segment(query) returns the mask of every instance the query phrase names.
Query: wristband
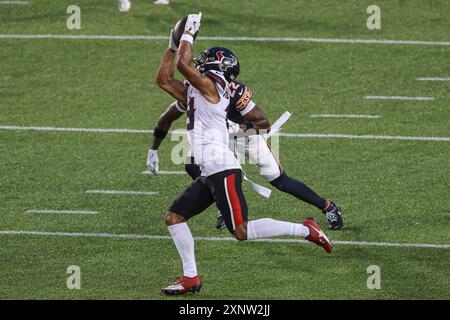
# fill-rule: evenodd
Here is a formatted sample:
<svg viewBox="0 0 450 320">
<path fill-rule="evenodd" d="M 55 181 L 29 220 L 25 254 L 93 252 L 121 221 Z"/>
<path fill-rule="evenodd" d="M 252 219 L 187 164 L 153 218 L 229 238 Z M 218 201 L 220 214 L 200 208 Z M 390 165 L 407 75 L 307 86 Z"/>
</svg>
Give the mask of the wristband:
<svg viewBox="0 0 450 320">
<path fill-rule="evenodd" d="M 159 129 L 156 127 L 155 127 L 153 132 L 153 136 L 160 139 L 164 139 L 166 136 L 168 132 L 169 131 L 166 131 Z"/>
<path fill-rule="evenodd" d="M 185 33 L 184 33 L 181 38 L 180 41 L 181 44 L 181 41 L 186 41 L 190 43 L 191 44 L 193 44 L 193 36 L 189 34 Z"/>
</svg>

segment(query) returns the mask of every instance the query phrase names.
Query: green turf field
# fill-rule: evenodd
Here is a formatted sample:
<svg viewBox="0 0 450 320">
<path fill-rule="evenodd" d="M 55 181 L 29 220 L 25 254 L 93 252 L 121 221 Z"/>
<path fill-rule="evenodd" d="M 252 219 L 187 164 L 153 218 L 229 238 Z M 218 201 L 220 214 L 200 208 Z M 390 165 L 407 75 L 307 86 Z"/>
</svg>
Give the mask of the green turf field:
<svg viewBox="0 0 450 320">
<path fill-rule="evenodd" d="M 155 85 L 154 77 L 167 40 L 29 39 L 4 39 L 1 35 L 24 34 L 85 35 L 167 35 L 172 25 L 184 14 L 203 11 L 200 36 L 222 36 L 330 38 L 396 40 L 450 41 L 450 2 L 446 0 L 376 0 L 382 11 L 382 30 L 368 30 L 366 7 L 374 2 L 364 0 L 228 1 L 172 0 L 170 6 L 153 6 L 150 0 L 134 0 L 130 13 L 119 13 L 115 0 L 77 0 L 81 10 L 81 30 L 66 30 L 68 0 L 31 0 L 28 5 L 0 4 L 0 299 L 164 299 L 159 290 L 181 273 L 181 263 L 171 239 L 110 238 L 46 235 L 13 235 L 11 231 L 22 231 L 169 236 L 162 219 L 167 208 L 189 183 L 187 175 L 142 175 L 152 134 L 13 130 L 6 130 L 5 126 L 84 128 L 152 129 L 157 119 L 172 99 Z M 196 255 L 204 286 L 200 294 L 182 297 L 188 299 L 450 299 L 450 81 L 416 81 L 417 77 L 450 77 L 450 45 L 367 44 L 298 42 L 212 41 L 201 40 L 194 45 L 197 52 L 215 45 L 225 45 L 238 54 L 241 64 L 240 80 L 251 86 L 255 99 L 273 121 L 288 109 L 293 115 L 283 130 L 287 133 L 333 134 L 446 138 L 441 140 L 355 139 L 281 137 L 280 159 L 288 174 L 304 181 L 322 195 L 340 203 L 344 211 L 346 228 L 339 232 L 327 231 L 332 240 L 349 241 L 448 245 L 447 248 L 398 247 L 336 244 L 332 255 L 327 255 L 316 245 L 293 243 L 239 243 L 235 241 L 196 241 Z M 294 222 L 312 215 L 325 227 L 325 218 L 312 207 L 274 190 L 270 199 L 263 199 L 244 183 L 251 218 L 271 217 Z M 229 233 L 214 230 L 216 210 L 212 208 L 188 223 L 195 237 L 230 237 Z M 156 191 L 157 196 L 101 195 L 84 193 L 91 189 Z M 159 151 L 162 170 L 184 170 L 169 160 L 174 143 L 167 140 Z M 66 288 L 67 266 L 76 265 L 81 269 L 81 290 L 70 290 Z M 381 267 L 381 290 L 369 290 L 366 285 L 368 265 Z M 98 210 L 95 215 L 31 214 L 26 210 Z M 364 96 L 396 96 L 435 97 L 431 100 L 365 100 Z M 381 118 L 311 118 L 315 114 L 377 115 Z M 245 167 L 254 180 L 269 187 L 253 167 Z M 173 128 L 182 128 L 185 122 L 180 120 Z"/>
</svg>

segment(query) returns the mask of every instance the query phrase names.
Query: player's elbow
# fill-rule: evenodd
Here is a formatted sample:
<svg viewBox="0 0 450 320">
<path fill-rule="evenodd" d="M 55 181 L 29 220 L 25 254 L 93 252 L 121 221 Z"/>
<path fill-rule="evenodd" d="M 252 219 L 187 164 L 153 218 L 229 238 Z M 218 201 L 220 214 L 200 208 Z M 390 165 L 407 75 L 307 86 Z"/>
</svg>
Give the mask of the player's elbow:
<svg viewBox="0 0 450 320">
<path fill-rule="evenodd" d="M 262 129 L 264 129 L 269 130 L 271 126 L 271 125 L 268 119 L 266 119 L 268 118 L 261 120 L 259 124 L 259 128 Z"/>
<path fill-rule="evenodd" d="M 262 120 L 257 121 L 257 125 L 258 129 L 262 129 L 266 130 L 270 129 L 270 123 L 268 119 L 266 118 L 264 119 L 260 119 Z"/>
<path fill-rule="evenodd" d="M 258 133 L 261 133 L 260 130 L 270 131 L 271 126 L 270 122 L 266 119 L 261 120 L 253 123 L 255 128 Z"/>
<path fill-rule="evenodd" d="M 156 79 L 156 84 L 162 89 L 167 92 L 170 92 L 171 87 L 171 80 L 167 78 L 161 77 L 158 76 Z"/>
<path fill-rule="evenodd" d="M 156 77 L 155 82 L 160 88 L 164 89 L 163 87 L 168 85 L 168 81 L 169 82 L 167 78 L 163 77 L 162 75 L 158 73 Z"/>
</svg>

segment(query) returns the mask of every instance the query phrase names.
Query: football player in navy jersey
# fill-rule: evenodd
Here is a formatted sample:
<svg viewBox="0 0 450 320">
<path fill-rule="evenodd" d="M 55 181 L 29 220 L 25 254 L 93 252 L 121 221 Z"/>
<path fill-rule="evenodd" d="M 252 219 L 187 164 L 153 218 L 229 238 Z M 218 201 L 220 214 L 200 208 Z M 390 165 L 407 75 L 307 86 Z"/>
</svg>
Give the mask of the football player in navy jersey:
<svg viewBox="0 0 450 320">
<path fill-rule="evenodd" d="M 249 156 L 251 162 L 256 164 L 262 176 L 274 187 L 316 207 L 324 213 L 330 225 L 330 230 L 339 230 L 344 226 L 340 207 L 335 203 L 321 197 L 301 181 L 289 177 L 281 166 L 263 137 L 259 135 L 249 135 L 246 142 L 239 146 L 234 151 L 244 151 L 243 156 Z M 230 130 L 231 135 L 237 134 L 239 129 L 247 130 L 252 128 L 257 132 L 270 129 L 270 123 L 265 113 L 252 99 L 252 92 L 249 87 L 235 80 L 230 82 L 230 103 L 227 109 L 227 119 L 232 122 Z M 154 129 L 153 143 L 148 153 L 147 166 L 152 173 L 157 174 L 159 167 L 159 162 L 157 151 L 162 141 L 169 130 L 172 123 L 186 113 L 186 109 L 180 102 L 176 101 L 170 105 L 160 118 Z M 185 170 L 195 180 L 202 172 L 191 155 L 186 159 Z M 225 222 L 219 211 L 216 226 L 220 230 L 225 229 Z M 201 54 L 199 58 L 194 59 L 195 64 L 199 65 L 203 59 Z M 243 139 L 235 139 L 239 143 Z"/>
</svg>

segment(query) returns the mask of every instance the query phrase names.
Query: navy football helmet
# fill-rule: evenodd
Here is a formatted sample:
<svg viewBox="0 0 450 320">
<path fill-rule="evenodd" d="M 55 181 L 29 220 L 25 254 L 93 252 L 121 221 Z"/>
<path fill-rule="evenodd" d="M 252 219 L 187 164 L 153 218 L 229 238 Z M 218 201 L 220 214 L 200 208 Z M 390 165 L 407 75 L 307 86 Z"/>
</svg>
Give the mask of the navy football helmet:
<svg viewBox="0 0 450 320">
<path fill-rule="evenodd" d="M 240 66 L 239 61 L 235 54 L 227 48 L 221 47 L 213 47 L 203 51 L 198 57 L 194 58 L 194 63 L 198 70 L 202 73 L 204 73 L 210 70 L 215 70 L 223 73 L 228 82 L 235 80 L 239 74 L 240 70 Z"/>
</svg>

